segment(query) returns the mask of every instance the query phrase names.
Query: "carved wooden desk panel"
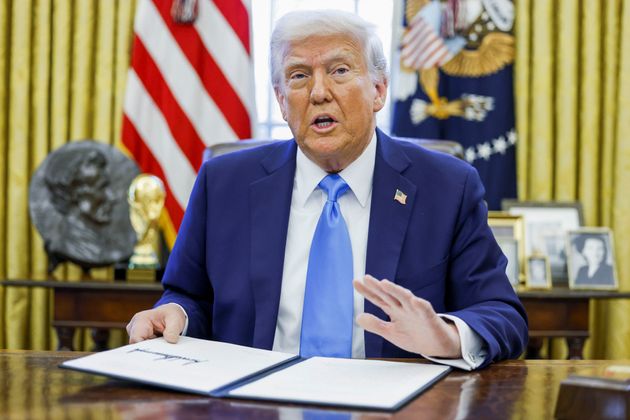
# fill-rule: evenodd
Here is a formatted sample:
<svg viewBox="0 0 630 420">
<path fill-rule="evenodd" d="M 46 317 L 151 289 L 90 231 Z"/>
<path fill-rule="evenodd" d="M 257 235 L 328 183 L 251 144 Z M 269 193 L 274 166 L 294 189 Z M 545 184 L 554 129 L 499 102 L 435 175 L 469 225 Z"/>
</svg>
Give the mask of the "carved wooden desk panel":
<svg viewBox="0 0 630 420">
<path fill-rule="evenodd" d="M 229 419 L 252 418 L 274 419 L 285 418 L 328 418 L 339 419 L 350 418 L 371 419 L 452 419 L 457 418 L 552 419 L 560 381 L 572 373 L 594 374 L 613 361 L 512 361 L 499 363 L 477 372 L 454 371 L 396 413 L 384 413 L 364 411 L 340 410 L 319 407 L 245 401 L 229 399 L 218 399 L 174 392 L 57 368 L 58 364 L 67 359 L 80 356 L 82 353 L 13 351 L 0 351 L 0 418 L 17 419 L 62 418 L 66 419 L 103 418 L 148 419 L 180 419 L 203 418 Z"/>
</svg>

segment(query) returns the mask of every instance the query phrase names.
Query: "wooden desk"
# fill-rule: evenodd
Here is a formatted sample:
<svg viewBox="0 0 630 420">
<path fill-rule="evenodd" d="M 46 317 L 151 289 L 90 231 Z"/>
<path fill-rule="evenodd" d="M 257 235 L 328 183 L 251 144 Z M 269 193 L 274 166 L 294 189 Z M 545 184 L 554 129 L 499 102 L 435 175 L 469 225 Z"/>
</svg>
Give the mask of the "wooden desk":
<svg viewBox="0 0 630 420">
<path fill-rule="evenodd" d="M 499 363 L 481 371 L 470 373 L 455 371 L 395 413 L 327 409 L 321 407 L 218 399 L 174 392 L 57 368 L 58 364 L 69 358 L 78 357 L 80 353 L 13 351 L 0 351 L 0 418 L 15 419 L 63 418 L 68 419 L 102 418 L 147 419 L 180 419 L 203 418 L 223 419 L 260 418 L 264 419 L 297 418 L 345 419 L 349 418 L 374 419 L 432 419 L 477 418 L 551 419 L 553 415 L 560 381 L 572 373 L 593 374 L 612 362 L 608 361 L 512 361 Z"/>
<path fill-rule="evenodd" d="M 519 291 L 518 295 L 526 310 L 529 320 L 529 340 L 526 358 L 531 359 L 539 359 L 543 338 L 566 338 L 569 352 L 568 359 L 582 359 L 582 355 L 584 344 L 589 335 L 589 317 L 591 300 L 608 299 L 630 298 L 630 293 L 610 291 L 592 291 L 563 289 L 559 288 L 546 291 Z"/>
</svg>

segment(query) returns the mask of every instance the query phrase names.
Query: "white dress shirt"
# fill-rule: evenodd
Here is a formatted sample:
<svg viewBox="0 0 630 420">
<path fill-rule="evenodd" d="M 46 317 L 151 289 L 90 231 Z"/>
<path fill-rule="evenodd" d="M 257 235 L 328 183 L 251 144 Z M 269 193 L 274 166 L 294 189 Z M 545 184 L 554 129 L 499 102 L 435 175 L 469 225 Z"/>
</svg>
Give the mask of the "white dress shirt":
<svg viewBox="0 0 630 420">
<path fill-rule="evenodd" d="M 302 313 L 310 245 L 323 207 L 326 201 L 326 195 L 317 185 L 328 174 L 304 155 L 298 147 L 296 159 L 296 170 L 289 219 L 278 315 L 272 350 L 299 354 Z M 354 278 L 361 278 L 365 275 L 367 244 L 374 169 L 377 142 L 375 133 L 369 144 L 361 155 L 339 174 L 349 186 L 349 190 L 338 199 L 341 212 L 346 222 L 352 246 Z M 453 321 L 459 332 L 463 359 L 444 359 L 428 358 L 435 361 L 471 371 L 484 361 L 483 341 L 467 324 L 457 317 L 446 315 L 440 315 Z M 365 358 L 364 330 L 356 323 L 356 316 L 364 311 L 364 299 L 355 289 L 353 298 L 354 318 L 352 344 L 352 358 Z"/>
<path fill-rule="evenodd" d="M 299 354 L 302 313 L 309 253 L 316 226 L 327 197 L 317 184 L 328 174 L 304 155 L 297 147 L 296 165 L 287 236 L 278 315 L 273 345 L 273 350 L 295 354 Z M 349 184 L 349 190 L 338 199 L 341 212 L 346 222 L 352 246 L 354 278 L 362 278 L 365 274 L 367 244 L 373 179 L 377 142 L 375 133 L 369 144 L 359 158 L 338 174 Z M 422 355 L 434 361 L 467 370 L 471 370 L 481 365 L 486 355 L 482 339 L 463 321 L 455 316 L 438 314 L 455 323 L 459 333 L 463 359 L 440 359 Z M 353 297 L 354 318 L 352 344 L 352 358 L 365 358 L 364 330 L 356 323 L 356 316 L 364 311 L 364 298 L 355 289 Z M 182 336 L 186 334 L 188 323 L 187 315 Z"/>
</svg>

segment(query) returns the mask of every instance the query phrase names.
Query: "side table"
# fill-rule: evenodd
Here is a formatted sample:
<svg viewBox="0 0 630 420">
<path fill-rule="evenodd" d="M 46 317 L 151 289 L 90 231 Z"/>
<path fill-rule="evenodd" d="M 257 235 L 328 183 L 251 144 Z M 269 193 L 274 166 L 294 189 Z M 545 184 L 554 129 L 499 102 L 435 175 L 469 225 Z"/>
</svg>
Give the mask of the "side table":
<svg viewBox="0 0 630 420">
<path fill-rule="evenodd" d="M 591 300 L 608 299 L 625 299 L 630 298 L 629 292 L 579 290 L 573 290 L 566 288 L 557 288 L 546 291 L 519 291 L 518 295 L 526 310 L 529 320 L 529 342 L 526 357 L 530 359 L 539 359 L 543 338 L 565 338 L 567 343 L 569 352 L 568 359 L 582 359 L 584 343 L 590 335 L 589 328 L 589 317 Z"/>
<path fill-rule="evenodd" d="M 93 328 L 92 334 L 95 344 L 95 351 L 107 350 L 107 342 L 110 328 L 124 328 L 134 314 L 139 311 L 151 308 L 162 294 L 162 287 L 160 283 L 138 283 L 95 281 L 65 282 L 57 281 L 38 281 L 21 279 L 0 281 L 0 285 L 18 287 L 42 287 L 52 289 L 54 296 L 54 308 L 52 324 L 56 331 L 59 344 L 57 350 L 73 350 L 72 342 L 76 328 L 84 327 Z"/>
</svg>

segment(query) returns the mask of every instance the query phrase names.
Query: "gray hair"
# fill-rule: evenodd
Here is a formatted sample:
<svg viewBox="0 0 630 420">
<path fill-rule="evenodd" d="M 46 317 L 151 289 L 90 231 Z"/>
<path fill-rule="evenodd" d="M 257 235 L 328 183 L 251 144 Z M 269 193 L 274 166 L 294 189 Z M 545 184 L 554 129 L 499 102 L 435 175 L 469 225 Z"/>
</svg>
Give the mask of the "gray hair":
<svg viewBox="0 0 630 420">
<path fill-rule="evenodd" d="M 382 44 L 376 33 L 376 26 L 366 21 L 357 15 L 352 13 L 335 10 L 312 10 L 308 11 L 297 11 L 288 13 L 279 19 L 271 36 L 270 53 L 270 63 L 273 88 L 279 87 L 282 81 L 282 64 L 287 48 L 290 43 L 306 39 L 311 36 L 347 35 L 358 41 L 362 48 L 371 78 L 375 82 L 383 82 L 387 80 L 387 61 L 383 52 Z"/>
</svg>

